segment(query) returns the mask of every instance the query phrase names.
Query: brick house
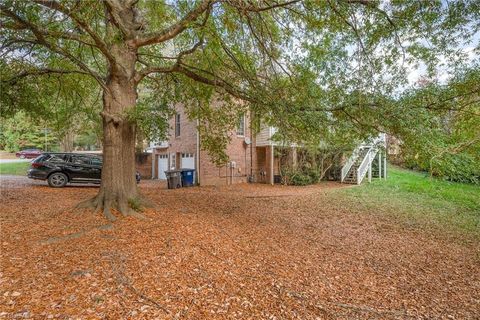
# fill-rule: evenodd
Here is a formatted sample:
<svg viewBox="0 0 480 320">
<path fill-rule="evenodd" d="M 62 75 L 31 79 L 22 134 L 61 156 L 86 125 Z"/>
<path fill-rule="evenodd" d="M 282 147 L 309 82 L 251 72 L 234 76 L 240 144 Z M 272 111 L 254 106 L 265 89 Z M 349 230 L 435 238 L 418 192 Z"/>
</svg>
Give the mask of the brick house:
<svg viewBox="0 0 480 320">
<path fill-rule="evenodd" d="M 177 105 L 175 109 L 176 113 L 169 123 L 169 128 L 168 140 L 152 144 L 152 178 L 162 180 L 166 179 L 164 171 L 171 169 L 187 168 L 196 170 L 195 182 L 200 185 L 228 185 L 238 183 L 252 182 L 273 184 L 280 181 L 280 165 L 287 163 L 294 166 L 297 161 L 297 148 L 295 144 L 284 146 L 272 140 L 276 128 L 262 125 L 257 133 L 250 125 L 250 114 L 245 115 L 239 122 L 236 130 L 231 133 L 231 140 L 227 147 L 226 152 L 229 157 L 229 162 L 221 166 L 215 165 L 206 151 L 201 148 L 202 140 L 197 129 L 197 121 L 189 119 L 182 105 Z M 384 151 L 386 140 L 385 133 L 380 135 L 358 145 L 349 158 L 343 160 L 340 182 L 360 184 L 366 176 L 371 182 L 372 174 L 372 167 L 376 166 L 376 170 L 378 178 L 386 178 L 386 155 Z M 274 152 L 275 149 L 282 152 Z M 281 156 L 287 154 L 286 158 Z"/>
<path fill-rule="evenodd" d="M 202 140 L 198 133 L 196 120 L 189 120 L 182 105 L 175 106 L 176 115 L 170 120 L 168 140 L 157 143 L 151 144 L 153 156 L 152 177 L 156 179 L 166 179 L 164 170 L 186 168 L 196 169 L 197 176 L 194 178 L 199 185 L 226 185 L 245 182 L 274 183 L 274 177 L 280 174 L 279 169 L 279 159 L 275 157 L 273 151 L 275 143 L 270 140 L 274 132 L 272 127 L 263 127 L 256 135 L 250 124 L 250 118 L 248 114 L 241 119 L 235 132 L 231 132 L 231 139 L 226 151 L 230 161 L 224 165 L 220 166 L 215 165 L 206 151 L 202 150 L 201 146 Z"/>
</svg>

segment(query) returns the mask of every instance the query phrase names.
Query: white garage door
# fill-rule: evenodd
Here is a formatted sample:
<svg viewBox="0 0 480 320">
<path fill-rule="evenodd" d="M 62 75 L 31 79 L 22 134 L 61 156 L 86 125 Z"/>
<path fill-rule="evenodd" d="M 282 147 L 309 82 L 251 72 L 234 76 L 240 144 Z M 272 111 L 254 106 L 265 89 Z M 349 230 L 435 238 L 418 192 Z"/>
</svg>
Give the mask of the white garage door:
<svg viewBox="0 0 480 320">
<path fill-rule="evenodd" d="M 160 154 L 162 155 L 158 155 L 158 178 L 162 180 L 165 180 L 166 178 L 165 171 L 168 170 L 168 154 Z"/>
<path fill-rule="evenodd" d="M 181 158 L 181 168 L 190 169 L 195 169 L 195 165 L 194 154 L 190 153 L 182 153 Z"/>
</svg>

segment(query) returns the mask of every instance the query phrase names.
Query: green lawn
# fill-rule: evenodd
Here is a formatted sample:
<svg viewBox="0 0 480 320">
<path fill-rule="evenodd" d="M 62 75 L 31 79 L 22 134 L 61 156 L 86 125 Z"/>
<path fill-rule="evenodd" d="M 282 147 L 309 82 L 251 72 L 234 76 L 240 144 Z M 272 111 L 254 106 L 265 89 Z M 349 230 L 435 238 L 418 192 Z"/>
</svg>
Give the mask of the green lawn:
<svg viewBox="0 0 480 320">
<path fill-rule="evenodd" d="M 374 178 L 371 184 L 365 183 L 362 186 L 339 190 L 339 194 L 346 198 L 356 205 L 359 205 L 374 213 L 386 214 L 393 214 L 409 225 L 436 225 L 475 234 L 480 236 L 480 186 L 449 182 L 430 178 L 427 174 L 401 169 L 397 167 L 389 166 L 387 181 Z"/>
<path fill-rule="evenodd" d="M 0 174 L 5 175 L 26 175 L 28 169 L 30 165 L 30 162 L 21 162 L 17 163 L 0 163 Z"/>
</svg>

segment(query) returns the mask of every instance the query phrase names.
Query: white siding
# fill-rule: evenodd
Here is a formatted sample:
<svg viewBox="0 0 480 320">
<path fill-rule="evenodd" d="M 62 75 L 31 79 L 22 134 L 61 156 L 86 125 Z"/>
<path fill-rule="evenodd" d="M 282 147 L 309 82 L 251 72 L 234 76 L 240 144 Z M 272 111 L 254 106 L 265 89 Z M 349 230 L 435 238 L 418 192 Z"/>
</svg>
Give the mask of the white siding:
<svg viewBox="0 0 480 320">
<path fill-rule="evenodd" d="M 262 124 L 261 127 L 260 131 L 257 133 L 256 138 L 256 146 L 267 146 L 272 144 L 271 139 L 270 141 L 272 134 L 272 129 L 274 128 Z"/>
</svg>

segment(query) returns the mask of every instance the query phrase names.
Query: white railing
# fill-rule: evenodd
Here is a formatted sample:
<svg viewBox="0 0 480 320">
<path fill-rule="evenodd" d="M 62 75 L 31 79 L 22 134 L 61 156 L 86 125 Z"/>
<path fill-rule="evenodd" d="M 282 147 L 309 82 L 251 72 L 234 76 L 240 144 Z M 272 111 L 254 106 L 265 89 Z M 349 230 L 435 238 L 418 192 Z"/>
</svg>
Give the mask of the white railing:
<svg viewBox="0 0 480 320">
<path fill-rule="evenodd" d="M 361 146 L 366 147 L 385 146 L 386 146 L 386 134 L 384 133 L 380 133 L 379 135 L 362 143 Z"/>
<path fill-rule="evenodd" d="M 341 170 L 341 181 L 342 183 L 353 165 L 357 159 L 359 155 L 360 148 L 358 146 L 354 151 Z"/>
<path fill-rule="evenodd" d="M 365 175 L 370 163 L 374 160 L 369 158 L 371 156 L 370 153 L 372 149 L 375 149 L 374 157 L 378 151 L 377 147 L 380 146 L 386 147 L 386 133 L 380 133 L 379 135 L 371 140 L 361 143 L 354 151 L 341 170 L 341 182 L 344 182 L 344 180 L 347 176 L 351 168 L 355 162 L 358 158 L 361 150 L 369 148 L 369 152 L 365 156 L 360 166 L 357 171 L 357 179 L 357 183 L 361 183 L 361 181 Z M 362 167 L 362 166 L 368 157 L 368 166 L 362 168 Z M 362 176 L 359 175 L 358 172 L 360 172 Z"/>
<path fill-rule="evenodd" d="M 385 147 L 386 145 L 386 135 L 385 133 L 381 133 L 373 140 L 374 145 L 381 145 Z"/>
<path fill-rule="evenodd" d="M 150 142 L 149 147 L 150 148 L 167 148 L 169 145 L 168 141 L 166 140 L 162 141 L 156 141 Z"/>
<path fill-rule="evenodd" d="M 378 152 L 378 149 L 374 147 L 371 147 L 368 151 L 358 169 L 357 170 L 357 184 L 361 184 L 362 181 L 368 171 L 371 170 L 371 164 L 375 158 Z"/>
</svg>

